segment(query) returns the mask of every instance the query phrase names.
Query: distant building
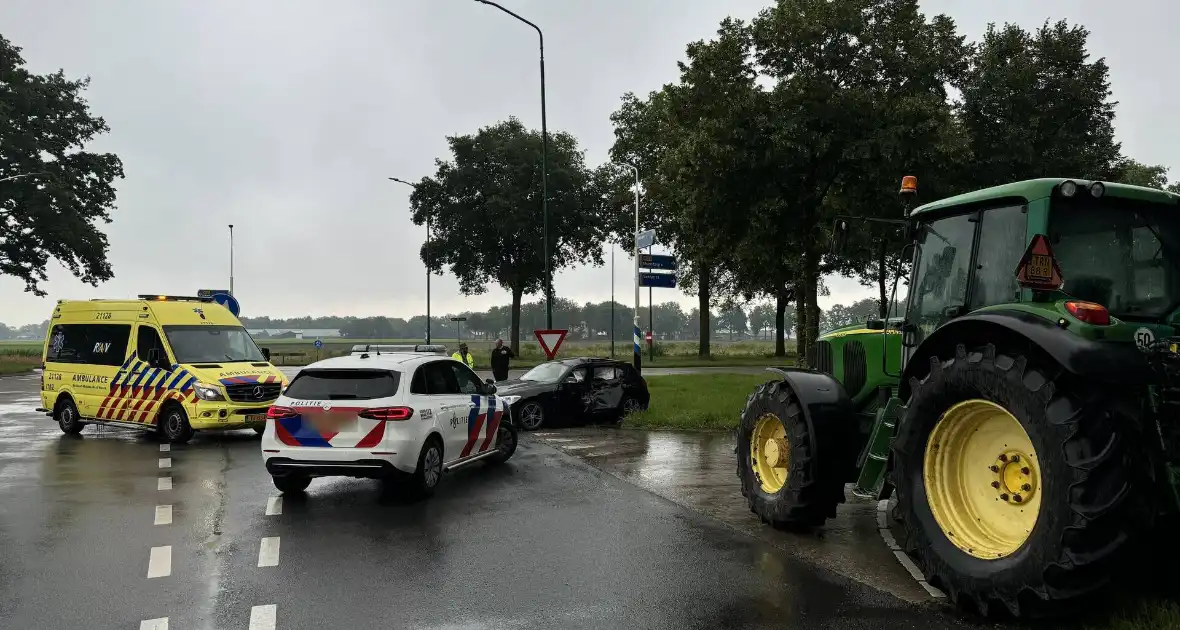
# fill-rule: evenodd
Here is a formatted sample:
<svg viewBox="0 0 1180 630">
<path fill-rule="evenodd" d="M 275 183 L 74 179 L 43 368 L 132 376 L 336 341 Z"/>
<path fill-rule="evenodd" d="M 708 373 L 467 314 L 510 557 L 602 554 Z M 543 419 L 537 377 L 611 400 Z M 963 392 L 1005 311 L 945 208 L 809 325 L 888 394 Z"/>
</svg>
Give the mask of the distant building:
<svg viewBox="0 0 1180 630">
<path fill-rule="evenodd" d="M 279 328 L 277 329 L 248 329 L 248 333 L 252 336 L 258 338 L 287 339 L 316 339 L 341 338 L 342 335 L 339 329 L 305 329 Z"/>
</svg>

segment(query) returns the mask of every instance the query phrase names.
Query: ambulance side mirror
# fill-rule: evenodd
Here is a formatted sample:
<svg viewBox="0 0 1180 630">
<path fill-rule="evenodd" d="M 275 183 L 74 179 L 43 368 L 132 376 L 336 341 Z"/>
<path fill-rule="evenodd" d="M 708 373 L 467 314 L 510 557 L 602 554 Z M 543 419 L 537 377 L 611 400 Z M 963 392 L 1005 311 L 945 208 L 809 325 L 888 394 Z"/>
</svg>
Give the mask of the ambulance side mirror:
<svg viewBox="0 0 1180 630">
<path fill-rule="evenodd" d="M 147 361 L 150 367 L 160 369 L 169 369 L 167 363 L 160 349 L 158 348 L 152 348 L 148 350 Z"/>
<path fill-rule="evenodd" d="M 269 349 L 264 347 L 260 349 L 262 354 L 267 362 L 269 362 L 271 357 L 271 353 Z"/>
</svg>

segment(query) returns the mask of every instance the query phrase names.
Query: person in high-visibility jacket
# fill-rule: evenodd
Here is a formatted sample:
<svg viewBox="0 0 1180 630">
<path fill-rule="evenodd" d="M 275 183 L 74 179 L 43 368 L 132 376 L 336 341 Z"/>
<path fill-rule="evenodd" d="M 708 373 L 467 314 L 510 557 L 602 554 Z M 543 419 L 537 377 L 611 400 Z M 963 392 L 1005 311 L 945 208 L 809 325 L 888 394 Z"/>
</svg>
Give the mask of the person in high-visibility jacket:
<svg viewBox="0 0 1180 630">
<path fill-rule="evenodd" d="M 475 369 L 474 357 L 469 353 L 467 344 L 461 342 L 459 346 L 459 351 L 453 354 L 452 358 L 464 363 L 473 370 Z"/>
</svg>

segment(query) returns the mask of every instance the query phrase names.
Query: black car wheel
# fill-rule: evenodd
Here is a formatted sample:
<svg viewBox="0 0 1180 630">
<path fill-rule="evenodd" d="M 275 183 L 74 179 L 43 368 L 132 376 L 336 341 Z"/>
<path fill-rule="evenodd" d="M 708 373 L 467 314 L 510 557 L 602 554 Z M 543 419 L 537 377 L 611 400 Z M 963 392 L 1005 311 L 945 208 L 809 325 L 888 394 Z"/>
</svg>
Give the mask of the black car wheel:
<svg viewBox="0 0 1180 630">
<path fill-rule="evenodd" d="M 60 429 L 66 434 L 76 434 L 82 430 L 85 425 L 80 419 L 80 415 L 73 401 L 68 398 L 63 398 L 57 407 L 56 416 Z"/>
<path fill-rule="evenodd" d="M 521 405 L 519 416 L 519 423 L 521 428 L 527 431 L 534 431 L 540 428 L 544 422 L 544 409 L 540 402 L 534 400 L 528 401 Z"/>
</svg>

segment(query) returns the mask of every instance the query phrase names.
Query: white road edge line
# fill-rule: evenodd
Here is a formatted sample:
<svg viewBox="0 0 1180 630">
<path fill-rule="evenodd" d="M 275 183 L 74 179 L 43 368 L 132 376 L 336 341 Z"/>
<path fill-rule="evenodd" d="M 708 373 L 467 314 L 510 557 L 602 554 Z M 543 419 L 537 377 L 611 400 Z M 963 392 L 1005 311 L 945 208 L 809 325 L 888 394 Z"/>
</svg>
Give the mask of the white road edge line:
<svg viewBox="0 0 1180 630">
<path fill-rule="evenodd" d="M 151 547 L 147 579 L 170 576 L 171 572 L 171 546 Z"/>
<path fill-rule="evenodd" d="M 168 525 L 172 523 L 173 515 L 173 505 L 157 505 L 155 509 L 155 514 L 154 525 Z"/>
<path fill-rule="evenodd" d="M 163 618 L 150 619 L 141 621 L 140 630 L 168 630 L 169 626 L 169 618 L 165 617 Z"/>
<path fill-rule="evenodd" d="M 275 630 L 277 619 L 277 607 L 275 604 L 267 605 L 253 606 L 251 610 L 249 626 L 249 630 Z"/>
<path fill-rule="evenodd" d="M 281 515 L 282 513 L 282 496 L 273 496 L 268 498 L 265 513 L 266 516 Z"/>
<path fill-rule="evenodd" d="M 160 458 L 158 465 L 160 469 L 166 469 L 171 468 L 171 457 L 167 458 Z"/>
<path fill-rule="evenodd" d="M 173 485 L 172 476 L 165 476 L 163 477 L 159 477 L 157 487 L 158 491 L 163 491 L 172 490 Z"/>
<path fill-rule="evenodd" d="M 258 560 L 258 567 L 268 567 L 277 566 L 279 561 L 280 541 L 280 537 L 265 537 L 261 539 Z"/>
<path fill-rule="evenodd" d="M 919 569 L 900 547 L 888 526 L 887 514 L 888 500 L 879 500 L 877 507 L 877 521 L 879 533 L 887 546 L 893 553 L 899 562 L 915 580 L 922 587 L 934 598 L 945 598 L 946 596 L 943 592 L 925 581 L 924 577 Z"/>
<path fill-rule="evenodd" d="M 170 444 L 164 443 L 165 444 L 160 444 L 159 448 L 160 452 L 170 452 Z"/>
</svg>

